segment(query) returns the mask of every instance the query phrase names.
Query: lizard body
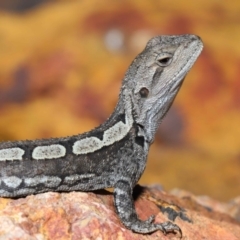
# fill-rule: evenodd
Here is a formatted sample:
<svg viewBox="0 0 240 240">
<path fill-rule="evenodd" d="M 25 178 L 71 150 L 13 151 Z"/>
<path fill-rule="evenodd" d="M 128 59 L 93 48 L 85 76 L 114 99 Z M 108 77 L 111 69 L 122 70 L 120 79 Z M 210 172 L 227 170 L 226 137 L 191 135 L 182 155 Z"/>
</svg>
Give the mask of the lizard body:
<svg viewBox="0 0 240 240">
<path fill-rule="evenodd" d="M 140 220 L 136 213 L 132 196 L 133 189 L 145 169 L 149 147 L 154 140 L 154 136 L 159 124 L 171 105 L 186 75 L 198 57 L 203 47 L 200 38 L 194 35 L 180 35 L 178 36 L 161 36 L 151 39 L 144 50 L 135 59 L 130 66 L 124 78 L 119 97 L 118 103 L 113 113 L 107 121 L 98 127 L 84 134 L 61 138 L 25 141 L 7 142 L 0 143 L 0 197 L 20 197 L 48 191 L 88 191 L 111 187 L 114 187 L 114 203 L 119 217 L 124 225 L 133 231 L 140 233 L 148 233 L 159 229 L 165 233 L 173 231 L 181 231 L 178 226 L 170 222 L 154 225 L 152 216 L 146 221 Z"/>
</svg>

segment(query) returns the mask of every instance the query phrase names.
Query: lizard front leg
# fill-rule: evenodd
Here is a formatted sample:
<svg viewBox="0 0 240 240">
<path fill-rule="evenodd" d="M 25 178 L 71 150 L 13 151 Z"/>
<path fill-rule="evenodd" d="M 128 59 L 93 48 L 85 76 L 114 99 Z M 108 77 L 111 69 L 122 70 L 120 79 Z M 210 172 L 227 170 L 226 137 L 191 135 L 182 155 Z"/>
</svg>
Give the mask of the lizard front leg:
<svg viewBox="0 0 240 240">
<path fill-rule="evenodd" d="M 153 232 L 157 230 L 161 230 L 164 234 L 177 231 L 181 234 L 181 230 L 177 225 L 172 223 L 173 222 L 166 222 L 159 224 L 155 224 L 153 223 L 154 219 L 154 216 L 149 217 L 149 219 L 145 221 L 140 220 L 137 215 L 134 205 L 134 203 L 132 195 L 132 190 L 130 182 L 125 179 L 124 180 L 120 180 L 115 184 L 114 193 L 114 202 L 116 209 L 117 212 L 123 224 L 128 228 L 135 232 L 140 233 L 149 233 Z"/>
</svg>

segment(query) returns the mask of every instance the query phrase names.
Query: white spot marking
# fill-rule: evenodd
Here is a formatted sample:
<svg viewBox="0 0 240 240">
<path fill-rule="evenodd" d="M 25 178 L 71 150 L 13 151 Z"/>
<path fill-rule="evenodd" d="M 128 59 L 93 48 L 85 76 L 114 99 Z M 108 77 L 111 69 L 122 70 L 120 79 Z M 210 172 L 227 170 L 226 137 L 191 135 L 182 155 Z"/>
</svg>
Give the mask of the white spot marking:
<svg viewBox="0 0 240 240">
<path fill-rule="evenodd" d="M 25 151 L 23 149 L 16 147 L 12 148 L 2 149 L 0 151 L 0 161 L 11 160 L 22 160 L 22 156 L 23 156 Z"/>
<path fill-rule="evenodd" d="M 39 146 L 35 148 L 34 149 L 32 154 L 32 158 L 37 160 L 42 159 L 50 159 L 59 158 L 65 156 L 66 152 L 66 148 L 63 146 L 59 144 L 52 144 L 54 145 L 44 146 Z"/>
<path fill-rule="evenodd" d="M 103 144 L 103 142 L 97 138 L 95 137 L 87 137 L 87 138 L 80 140 L 76 141 L 73 146 L 73 153 L 77 155 L 80 154 L 85 154 L 91 152 L 93 152 L 102 148 Z"/>
<path fill-rule="evenodd" d="M 128 133 L 132 126 L 133 122 L 132 116 L 131 113 L 131 107 L 130 109 L 126 109 L 126 112 L 125 125 L 122 121 L 118 122 L 114 125 L 105 131 L 103 135 L 103 140 L 101 140 L 96 137 L 87 137 L 87 138 L 76 141 L 73 145 L 73 153 L 77 155 L 84 154 L 85 154 L 96 151 L 100 149 L 104 146 L 108 146 L 124 138 Z"/>
<path fill-rule="evenodd" d="M 62 179 L 58 177 L 46 176 L 41 176 L 43 177 L 38 176 L 36 177 L 30 178 L 26 178 L 24 181 L 26 185 L 27 186 L 32 187 L 36 186 L 40 184 L 43 184 L 44 186 L 52 188 L 52 187 L 56 187 L 60 184 L 61 180 Z"/>
<path fill-rule="evenodd" d="M 65 177 L 64 182 L 64 183 L 71 184 L 72 184 L 81 179 L 94 177 L 96 175 L 94 174 L 90 174 L 80 175 L 76 174 L 74 175 Z"/>
<path fill-rule="evenodd" d="M 104 146 L 108 146 L 114 143 L 115 142 L 120 140 L 127 135 L 127 134 L 130 129 L 130 127 L 122 122 L 119 122 L 104 132 L 103 143 Z"/>
<path fill-rule="evenodd" d="M 16 188 L 22 183 L 22 179 L 19 178 L 15 176 L 11 176 L 11 177 L 2 178 L 2 180 L 8 187 L 12 188 Z"/>
</svg>

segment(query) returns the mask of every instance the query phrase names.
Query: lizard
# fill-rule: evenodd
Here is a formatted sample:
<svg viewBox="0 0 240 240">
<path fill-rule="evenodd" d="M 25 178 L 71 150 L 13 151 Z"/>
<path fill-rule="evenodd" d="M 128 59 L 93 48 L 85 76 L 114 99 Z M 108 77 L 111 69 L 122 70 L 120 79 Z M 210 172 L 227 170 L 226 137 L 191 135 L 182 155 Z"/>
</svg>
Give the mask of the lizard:
<svg viewBox="0 0 240 240">
<path fill-rule="evenodd" d="M 63 192 L 76 191 L 90 191 L 112 187 L 116 213 L 125 227 L 137 233 L 145 234 L 159 230 L 165 233 L 182 231 L 177 225 L 169 221 L 161 223 L 154 223 L 154 216 L 150 216 L 146 221 L 140 220 L 135 209 L 132 193 L 134 188 L 145 169 L 150 145 L 154 142 L 154 137 L 160 123 L 170 107 L 180 88 L 186 75 L 202 51 L 203 43 L 197 35 L 184 34 L 186 35 L 164 35 L 155 37 L 149 40 L 145 48 L 132 62 L 123 79 L 118 101 L 114 110 L 110 117 L 98 127 L 86 133 L 60 138 L 0 142 L 0 197 L 17 198 L 49 191 Z"/>
</svg>

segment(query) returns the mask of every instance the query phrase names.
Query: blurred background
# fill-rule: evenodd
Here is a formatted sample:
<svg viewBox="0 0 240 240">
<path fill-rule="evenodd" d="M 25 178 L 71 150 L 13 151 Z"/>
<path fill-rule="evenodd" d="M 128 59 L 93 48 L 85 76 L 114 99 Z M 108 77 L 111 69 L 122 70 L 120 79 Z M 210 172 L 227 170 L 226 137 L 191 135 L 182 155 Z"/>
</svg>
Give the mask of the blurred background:
<svg viewBox="0 0 240 240">
<path fill-rule="evenodd" d="M 181 34 L 190 33 L 200 35 L 205 45 L 204 51 L 188 75 L 170 111 L 158 131 L 155 142 L 151 148 L 146 171 L 141 179 L 140 184 L 161 184 L 165 189 L 182 188 L 199 195 L 208 195 L 221 200 L 227 200 L 240 195 L 240 0 L 229 1 L 209 0 L 194 1 L 190 0 L 173 1 L 165 0 L 132 1 L 122 0 L 81 0 L 0 0 L 0 141 L 56 137 L 71 135 L 87 131 L 105 121 L 113 110 L 117 101 L 122 78 L 134 57 L 140 52 L 151 37 L 163 34 Z"/>
</svg>

